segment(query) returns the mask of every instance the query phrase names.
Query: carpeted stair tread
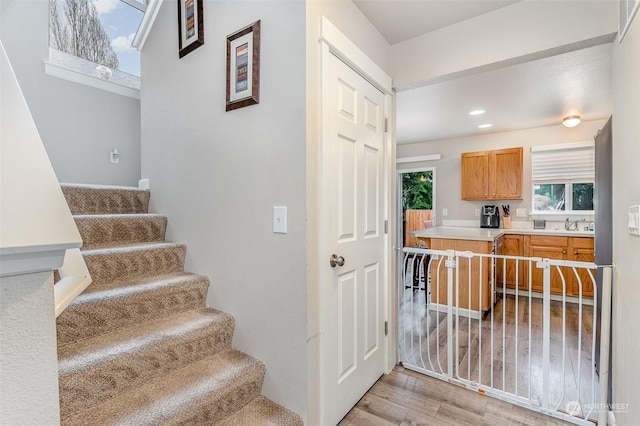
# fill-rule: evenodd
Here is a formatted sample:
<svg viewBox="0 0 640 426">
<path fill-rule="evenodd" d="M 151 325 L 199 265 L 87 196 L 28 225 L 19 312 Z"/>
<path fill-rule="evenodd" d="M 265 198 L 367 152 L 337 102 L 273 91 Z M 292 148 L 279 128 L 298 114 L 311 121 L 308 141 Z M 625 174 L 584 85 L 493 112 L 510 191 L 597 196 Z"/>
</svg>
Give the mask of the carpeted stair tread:
<svg viewBox="0 0 640 426">
<path fill-rule="evenodd" d="M 127 244 L 164 241 L 167 224 L 167 219 L 164 215 L 152 214 L 113 214 L 109 215 L 75 215 L 74 219 L 83 241 L 83 249 L 88 249 Z"/>
<path fill-rule="evenodd" d="M 84 259 L 92 279 L 91 287 L 95 288 L 112 282 L 142 278 L 155 275 L 172 273 L 184 270 L 184 262 L 186 254 L 186 245 L 181 243 L 165 242 L 154 242 L 152 243 L 140 243 L 82 250 Z"/>
<path fill-rule="evenodd" d="M 260 396 L 237 412 L 217 423 L 216 426 L 304 426 L 302 419 L 295 413 L 285 408 L 262 396 Z"/>
<path fill-rule="evenodd" d="M 139 388 L 126 392 L 63 421 L 62 425 L 213 425 L 243 407 L 260 394 L 265 372 L 264 364 L 255 359 L 237 350 L 226 350 L 151 381 Z"/>
<path fill-rule="evenodd" d="M 190 273 L 180 272 L 152 277 L 143 280 L 126 282 L 89 292 L 86 291 L 73 301 L 70 305 L 57 319 L 58 347 L 74 342 L 125 327 L 193 309 L 204 307 L 209 283 L 208 277 Z"/>
<path fill-rule="evenodd" d="M 150 196 L 150 191 L 141 189 L 134 187 L 119 187 L 96 185 L 68 184 L 61 184 L 61 188 L 69 206 L 71 213 L 75 215 L 90 214 L 125 214 L 148 213 L 148 208 Z"/>
<path fill-rule="evenodd" d="M 186 245 L 165 241 L 167 217 L 148 213 L 150 191 L 136 188 L 93 185 L 62 184 L 61 186 L 84 242 L 81 252 L 92 278 L 92 284 L 56 319 L 58 346 L 61 425 L 248 425 L 304 425 L 299 416 L 260 395 L 265 373 L 265 364 L 231 347 L 235 323 L 232 316 L 205 306 L 209 282 L 207 277 L 184 271 Z"/>
<path fill-rule="evenodd" d="M 121 392 L 141 386 L 148 380 L 165 375 L 188 364 L 230 348 L 233 334 L 234 321 L 231 315 L 209 308 L 202 308 L 188 311 L 157 320 L 129 327 L 61 347 L 58 351 L 59 362 L 61 415 L 64 418 L 111 398 Z"/>
</svg>

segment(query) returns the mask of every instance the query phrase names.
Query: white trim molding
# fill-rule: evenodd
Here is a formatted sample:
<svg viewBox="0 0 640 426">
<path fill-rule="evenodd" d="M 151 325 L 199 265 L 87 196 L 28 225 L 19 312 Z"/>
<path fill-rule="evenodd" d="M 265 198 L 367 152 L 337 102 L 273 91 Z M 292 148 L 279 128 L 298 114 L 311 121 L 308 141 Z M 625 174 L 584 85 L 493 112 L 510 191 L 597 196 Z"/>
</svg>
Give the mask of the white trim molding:
<svg viewBox="0 0 640 426">
<path fill-rule="evenodd" d="M 108 81 L 97 78 L 59 66 L 49 62 L 45 62 L 45 74 L 80 84 L 106 91 L 140 100 L 140 90 L 118 84 L 112 81 Z"/>
<path fill-rule="evenodd" d="M 388 94 L 392 94 L 392 79 L 386 73 L 339 30 L 323 15 L 321 26 L 321 41 L 327 44 L 331 53 L 338 57 L 342 61 L 363 77 L 373 85 L 384 93 Z"/>
<path fill-rule="evenodd" d="M 439 154 L 429 154 L 431 155 L 418 156 L 398 158 L 396 158 L 396 164 L 407 163 L 417 162 L 430 161 L 436 161 L 441 159 L 443 155 Z"/>
<path fill-rule="evenodd" d="M 139 51 L 141 51 L 149 33 L 154 23 L 161 6 L 162 1 L 158 0 L 149 0 L 146 7 L 144 14 L 137 31 L 132 42 L 132 46 Z"/>
</svg>

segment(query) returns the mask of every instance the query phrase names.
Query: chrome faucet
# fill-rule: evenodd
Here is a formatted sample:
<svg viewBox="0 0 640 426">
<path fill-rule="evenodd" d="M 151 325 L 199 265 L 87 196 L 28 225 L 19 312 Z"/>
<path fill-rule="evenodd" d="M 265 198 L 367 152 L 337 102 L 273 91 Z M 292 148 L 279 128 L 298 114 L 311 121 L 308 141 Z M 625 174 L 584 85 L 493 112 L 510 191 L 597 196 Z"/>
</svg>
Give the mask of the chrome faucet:
<svg viewBox="0 0 640 426">
<path fill-rule="evenodd" d="M 570 221 L 569 218 L 566 218 L 565 225 L 565 230 L 568 231 L 574 230 L 577 231 L 579 230 L 578 225 L 578 221 L 579 223 L 580 219 L 578 219 L 574 221 Z"/>
</svg>

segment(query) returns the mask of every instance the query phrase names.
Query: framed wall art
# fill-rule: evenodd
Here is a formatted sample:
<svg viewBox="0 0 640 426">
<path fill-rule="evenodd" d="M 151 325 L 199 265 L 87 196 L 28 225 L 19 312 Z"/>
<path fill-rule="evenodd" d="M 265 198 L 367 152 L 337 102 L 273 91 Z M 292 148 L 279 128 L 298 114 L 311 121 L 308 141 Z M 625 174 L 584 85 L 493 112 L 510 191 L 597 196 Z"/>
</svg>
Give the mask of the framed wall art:
<svg viewBox="0 0 640 426">
<path fill-rule="evenodd" d="M 260 19 L 252 24 L 232 34 L 227 37 L 226 101 L 226 112 L 235 109 L 259 103 L 260 55 Z"/>
<path fill-rule="evenodd" d="M 204 44 L 204 28 L 203 5 L 204 0 L 178 0 L 178 16 L 179 38 L 179 57 L 181 58 Z"/>
</svg>

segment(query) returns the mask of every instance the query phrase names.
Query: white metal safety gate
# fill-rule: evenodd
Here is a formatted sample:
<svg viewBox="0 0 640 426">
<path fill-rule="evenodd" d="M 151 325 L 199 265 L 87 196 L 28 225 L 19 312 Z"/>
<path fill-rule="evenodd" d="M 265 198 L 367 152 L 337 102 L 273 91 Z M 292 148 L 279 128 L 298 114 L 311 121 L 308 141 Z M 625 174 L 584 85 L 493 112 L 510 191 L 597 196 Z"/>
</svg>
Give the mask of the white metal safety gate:
<svg viewBox="0 0 640 426">
<path fill-rule="evenodd" d="M 606 392 L 608 368 L 610 308 L 611 280 L 610 266 L 604 272 L 602 316 L 598 319 L 595 294 L 597 290 L 593 263 L 463 252 L 412 248 L 403 248 L 402 280 L 399 286 L 399 357 L 404 367 L 577 424 L 606 424 L 607 415 Z M 596 325 L 599 320 L 602 326 L 601 364 L 603 368 L 600 382 L 594 366 L 596 346 Z M 507 275 L 516 285 L 507 286 Z"/>
</svg>

